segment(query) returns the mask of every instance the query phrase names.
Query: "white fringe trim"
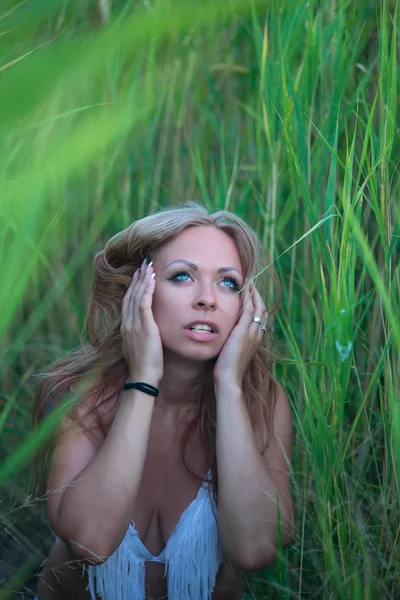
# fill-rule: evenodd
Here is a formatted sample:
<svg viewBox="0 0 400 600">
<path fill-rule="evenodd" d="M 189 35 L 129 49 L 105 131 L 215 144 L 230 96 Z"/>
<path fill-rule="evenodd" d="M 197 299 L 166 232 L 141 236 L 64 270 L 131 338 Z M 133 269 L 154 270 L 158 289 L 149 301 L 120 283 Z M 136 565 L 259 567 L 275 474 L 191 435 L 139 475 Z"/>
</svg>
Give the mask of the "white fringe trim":
<svg viewBox="0 0 400 600">
<path fill-rule="evenodd" d="M 204 509 L 204 503 L 209 501 L 205 496 L 200 503 L 185 515 L 185 525 L 182 529 L 180 535 L 172 539 L 166 551 L 166 566 L 168 586 L 168 600 L 209 600 L 215 586 L 216 577 L 220 563 L 224 561 L 222 549 L 220 545 L 218 529 L 211 508 L 205 512 L 206 516 L 201 519 L 201 513 Z M 199 526 L 200 521 L 204 522 Z"/>
<path fill-rule="evenodd" d="M 167 577 L 168 600 L 210 600 L 214 588 L 219 565 L 226 560 L 219 538 L 218 526 L 212 510 L 211 504 L 217 517 L 217 509 L 213 497 L 203 485 L 195 501 L 186 509 L 160 557 L 165 557 L 165 566 L 164 577 Z M 101 565 L 87 567 L 89 582 L 86 590 L 90 592 L 91 600 L 97 600 L 96 594 L 103 600 L 145 600 L 145 561 L 155 560 L 159 557 L 152 557 L 148 551 L 144 552 L 136 532 L 128 530 L 127 535 L 113 554 Z M 138 556 L 131 549 L 132 545 L 143 556 Z"/>
<path fill-rule="evenodd" d="M 88 573 L 89 583 L 86 589 L 90 594 L 92 600 L 97 600 L 96 593 L 103 600 L 144 600 L 145 596 L 145 572 L 144 559 L 136 556 L 131 552 L 125 548 L 122 542 L 115 552 L 110 556 L 108 560 L 100 565 L 94 566 L 88 566 Z"/>
</svg>

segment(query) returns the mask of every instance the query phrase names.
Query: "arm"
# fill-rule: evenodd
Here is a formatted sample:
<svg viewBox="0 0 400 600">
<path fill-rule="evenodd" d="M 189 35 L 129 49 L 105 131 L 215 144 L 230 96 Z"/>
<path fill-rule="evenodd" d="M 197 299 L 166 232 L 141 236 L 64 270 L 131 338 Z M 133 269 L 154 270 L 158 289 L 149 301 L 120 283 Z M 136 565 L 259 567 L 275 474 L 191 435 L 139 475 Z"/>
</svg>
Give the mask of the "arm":
<svg viewBox="0 0 400 600">
<path fill-rule="evenodd" d="M 79 433 L 71 420 L 67 420 L 61 431 L 61 443 L 55 448 L 48 487 L 54 490 L 49 499 L 49 519 L 54 531 L 80 559 L 86 560 L 96 554 L 98 563 L 106 560 L 120 544 L 126 532 L 136 500 L 146 455 L 154 402 L 154 397 L 134 389 L 124 393 L 107 436 L 99 448 L 90 442 L 84 432 Z M 143 381 L 156 387 L 163 377 L 163 350 L 159 331 L 152 314 L 151 306 L 154 289 L 154 273 L 150 263 L 147 268 L 144 261 L 140 269 L 136 270 L 122 302 L 121 335 L 123 355 L 127 363 L 130 381 Z"/>
<path fill-rule="evenodd" d="M 77 557 L 84 560 L 93 558 L 93 562 L 103 562 L 120 544 L 127 530 L 135 503 L 141 479 L 147 448 L 150 427 L 155 398 L 140 391 L 132 389 L 124 392 L 116 415 L 105 440 L 99 448 L 94 447 L 84 432 L 78 432 L 75 423 L 69 419 L 64 424 L 61 430 L 60 440 L 54 451 L 48 483 L 49 494 L 48 509 L 50 523 L 54 531 Z M 157 382 L 147 377 L 146 381 L 156 386 Z"/>
<path fill-rule="evenodd" d="M 287 463 L 291 458 L 292 422 L 288 400 L 283 388 L 279 385 L 279 393 L 276 406 L 273 425 L 273 436 L 264 455 L 260 454 L 240 386 L 227 383 L 216 384 L 217 418 L 217 456 L 219 491 L 218 519 L 222 544 L 234 563 L 244 570 L 257 570 L 264 568 L 274 560 L 276 550 L 277 528 L 277 494 L 279 501 L 284 546 L 292 540 L 294 527 L 293 508 L 290 491 L 289 467 Z M 262 435 L 262 431 L 255 434 Z"/>
</svg>

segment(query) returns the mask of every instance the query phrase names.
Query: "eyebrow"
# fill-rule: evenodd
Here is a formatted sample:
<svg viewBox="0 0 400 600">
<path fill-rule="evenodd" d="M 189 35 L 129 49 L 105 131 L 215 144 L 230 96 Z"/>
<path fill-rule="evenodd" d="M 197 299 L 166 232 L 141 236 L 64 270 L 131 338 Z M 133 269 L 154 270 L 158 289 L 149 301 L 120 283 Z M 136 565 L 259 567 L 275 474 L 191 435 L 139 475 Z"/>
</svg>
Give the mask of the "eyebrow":
<svg viewBox="0 0 400 600">
<path fill-rule="evenodd" d="M 195 264 L 188 261 L 184 259 L 178 259 L 168 264 L 170 265 L 167 265 L 166 269 L 171 265 L 175 263 L 180 262 L 187 264 L 190 268 L 196 271 L 198 270 L 198 268 Z M 236 271 L 240 274 L 239 270 L 232 266 L 228 267 L 224 267 L 220 268 L 217 272 L 220 273 L 224 273 L 232 270 Z"/>
</svg>

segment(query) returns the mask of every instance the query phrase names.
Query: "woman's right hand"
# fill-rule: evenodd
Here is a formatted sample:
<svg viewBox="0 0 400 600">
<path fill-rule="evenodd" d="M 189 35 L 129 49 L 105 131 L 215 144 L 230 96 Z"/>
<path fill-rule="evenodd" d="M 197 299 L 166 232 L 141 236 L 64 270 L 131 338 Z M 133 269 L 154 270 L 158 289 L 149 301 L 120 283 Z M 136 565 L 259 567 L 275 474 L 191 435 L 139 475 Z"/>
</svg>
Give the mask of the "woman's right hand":
<svg viewBox="0 0 400 600">
<path fill-rule="evenodd" d="M 122 302 L 122 318 L 121 325 L 122 351 L 129 368 L 129 382 L 141 381 L 157 387 L 163 376 L 163 352 L 160 334 L 157 324 L 155 323 L 151 307 L 155 284 L 153 267 L 143 262 L 140 269 L 135 272 L 131 283 Z"/>
</svg>

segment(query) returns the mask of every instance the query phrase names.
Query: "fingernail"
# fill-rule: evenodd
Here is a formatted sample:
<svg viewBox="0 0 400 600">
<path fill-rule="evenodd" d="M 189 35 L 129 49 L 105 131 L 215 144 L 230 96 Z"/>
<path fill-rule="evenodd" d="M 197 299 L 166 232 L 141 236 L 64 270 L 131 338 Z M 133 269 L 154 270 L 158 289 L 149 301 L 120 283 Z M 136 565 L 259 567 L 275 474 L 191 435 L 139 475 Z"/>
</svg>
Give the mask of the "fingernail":
<svg viewBox="0 0 400 600">
<path fill-rule="evenodd" d="M 138 275 L 138 270 L 135 270 L 134 274 L 133 275 L 133 279 L 136 279 Z"/>
</svg>

